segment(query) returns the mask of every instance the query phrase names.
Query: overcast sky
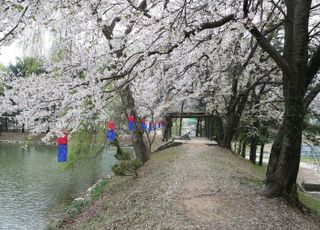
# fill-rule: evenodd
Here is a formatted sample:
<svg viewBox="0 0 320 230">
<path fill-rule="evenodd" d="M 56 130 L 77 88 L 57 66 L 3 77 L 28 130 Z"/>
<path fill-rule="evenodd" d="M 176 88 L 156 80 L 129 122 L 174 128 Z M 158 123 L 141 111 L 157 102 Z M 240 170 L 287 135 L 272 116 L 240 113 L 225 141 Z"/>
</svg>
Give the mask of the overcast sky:
<svg viewBox="0 0 320 230">
<path fill-rule="evenodd" d="M 0 63 L 7 66 L 8 65 L 11 63 L 15 63 L 16 61 L 16 57 L 21 57 L 22 55 L 22 50 L 20 46 L 19 48 L 18 42 L 15 42 L 10 45 L 11 46 L 6 46 L 0 47 Z"/>
</svg>

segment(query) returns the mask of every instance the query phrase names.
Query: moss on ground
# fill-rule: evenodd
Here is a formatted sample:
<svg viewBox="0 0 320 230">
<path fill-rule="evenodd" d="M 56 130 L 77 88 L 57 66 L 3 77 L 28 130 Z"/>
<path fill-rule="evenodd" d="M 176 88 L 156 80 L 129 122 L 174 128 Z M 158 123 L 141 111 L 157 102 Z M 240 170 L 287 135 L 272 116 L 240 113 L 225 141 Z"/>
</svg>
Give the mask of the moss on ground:
<svg viewBox="0 0 320 230">
<path fill-rule="evenodd" d="M 300 202 L 304 205 L 310 210 L 312 214 L 314 214 L 319 217 L 320 217 L 320 199 L 314 198 L 307 194 L 302 192 L 298 192 L 298 198 Z"/>
</svg>

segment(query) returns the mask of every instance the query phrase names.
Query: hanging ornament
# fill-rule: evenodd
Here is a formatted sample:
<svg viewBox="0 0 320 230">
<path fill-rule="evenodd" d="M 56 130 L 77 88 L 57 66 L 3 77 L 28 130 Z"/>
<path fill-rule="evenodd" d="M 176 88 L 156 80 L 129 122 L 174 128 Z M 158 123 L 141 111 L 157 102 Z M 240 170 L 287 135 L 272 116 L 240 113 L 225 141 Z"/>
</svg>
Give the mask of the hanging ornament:
<svg viewBox="0 0 320 230">
<path fill-rule="evenodd" d="M 58 137 L 57 140 L 58 146 L 59 144 L 63 145 L 67 145 L 68 144 L 68 140 L 67 136 L 68 136 L 66 131 L 62 131 L 63 135 L 62 137 Z"/>
<path fill-rule="evenodd" d="M 64 136 L 62 137 L 58 137 L 57 140 L 58 146 L 58 150 L 57 161 L 60 162 L 65 162 L 67 161 L 68 149 L 68 145 L 67 147 L 68 141 L 67 132 L 63 131 Z"/>
<path fill-rule="evenodd" d="M 115 130 L 111 129 L 109 129 L 107 134 L 107 138 L 110 142 L 114 142 L 116 137 Z"/>
<path fill-rule="evenodd" d="M 145 131 L 147 129 L 146 125 L 145 120 L 143 117 L 141 120 L 141 126 L 143 131 Z"/>
<path fill-rule="evenodd" d="M 128 130 L 130 131 L 134 131 L 134 116 L 129 116 L 128 119 Z"/>
<path fill-rule="evenodd" d="M 115 128 L 115 124 L 111 119 L 108 123 L 108 127 L 107 136 L 108 141 L 113 142 L 114 142 L 116 137 Z"/>
<path fill-rule="evenodd" d="M 114 121 L 110 120 L 108 123 L 108 129 L 113 129 L 114 130 L 115 129 L 115 125 Z"/>
</svg>

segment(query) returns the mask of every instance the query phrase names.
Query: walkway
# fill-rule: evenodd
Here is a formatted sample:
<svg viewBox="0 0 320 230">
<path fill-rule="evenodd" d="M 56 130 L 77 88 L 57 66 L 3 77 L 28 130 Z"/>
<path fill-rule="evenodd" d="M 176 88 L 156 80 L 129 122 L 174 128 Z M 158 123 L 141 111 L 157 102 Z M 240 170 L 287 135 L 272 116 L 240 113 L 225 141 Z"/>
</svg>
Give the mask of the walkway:
<svg viewBox="0 0 320 230">
<path fill-rule="evenodd" d="M 173 141 L 177 143 L 191 144 L 212 145 L 217 145 L 217 142 L 215 141 L 210 141 L 209 139 L 200 137 L 192 137 L 191 140 L 181 140 L 177 139 Z"/>
<path fill-rule="evenodd" d="M 138 179 L 126 178 L 115 178 L 110 184 L 107 191 L 101 199 L 84 213 L 79 216 L 73 221 L 65 225 L 65 229 L 319 229 L 320 223 L 290 207 L 280 199 L 268 199 L 261 195 L 262 189 L 262 173 L 257 172 L 248 162 L 219 147 L 195 144 L 187 144 L 161 151 L 153 155 L 152 160 L 142 168 Z"/>
</svg>

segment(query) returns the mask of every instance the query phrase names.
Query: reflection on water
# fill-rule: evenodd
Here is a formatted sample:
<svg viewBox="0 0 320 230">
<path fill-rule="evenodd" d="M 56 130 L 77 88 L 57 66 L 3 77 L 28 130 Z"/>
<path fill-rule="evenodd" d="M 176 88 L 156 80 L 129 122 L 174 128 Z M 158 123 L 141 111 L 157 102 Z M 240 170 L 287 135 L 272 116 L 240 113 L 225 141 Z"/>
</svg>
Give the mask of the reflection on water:
<svg viewBox="0 0 320 230">
<path fill-rule="evenodd" d="M 66 171 L 63 169 L 64 165 L 56 162 L 56 147 L 52 146 L 37 145 L 33 145 L 23 149 L 21 145 L 7 144 L 0 144 L 0 229 L 43 229 L 49 221 L 55 215 L 59 215 L 67 203 L 69 203 L 80 193 L 84 191 L 94 183 L 101 177 L 111 172 L 111 167 L 116 161 L 113 156 L 114 149 L 105 150 L 102 155 L 94 159 L 89 160 L 83 163 L 79 167 Z"/>
</svg>

